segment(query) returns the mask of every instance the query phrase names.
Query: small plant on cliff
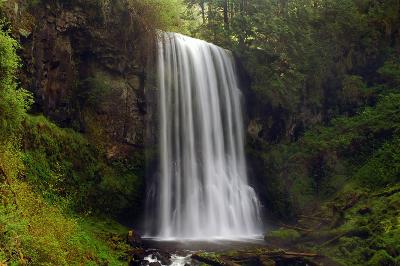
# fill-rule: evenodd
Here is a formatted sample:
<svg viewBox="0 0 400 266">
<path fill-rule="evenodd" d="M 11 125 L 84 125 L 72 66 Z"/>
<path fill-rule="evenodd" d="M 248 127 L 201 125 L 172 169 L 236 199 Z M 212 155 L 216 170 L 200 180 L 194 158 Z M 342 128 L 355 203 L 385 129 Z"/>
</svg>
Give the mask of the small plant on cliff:
<svg viewBox="0 0 400 266">
<path fill-rule="evenodd" d="M 8 33 L 0 30 L 0 136 L 3 140 L 12 133 L 14 133 L 20 127 L 22 119 L 24 118 L 26 110 L 30 104 L 30 97 L 27 91 L 17 88 L 16 78 L 15 74 L 17 69 L 19 66 L 19 59 L 16 54 L 16 50 L 18 47 L 18 43 L 10 37 Z M 0 23 L 0 29 L 4 26 Z"/>
<path fill-rule="evenodd" d="M 180 31 L 182 24 L 181 16 L 184 11 L 185 6 L 181 0 L 125 0 L 127 8 L 134 14 L 139 17 L 147 29 L 156 29 L 170 31 Z"/>
</svg>

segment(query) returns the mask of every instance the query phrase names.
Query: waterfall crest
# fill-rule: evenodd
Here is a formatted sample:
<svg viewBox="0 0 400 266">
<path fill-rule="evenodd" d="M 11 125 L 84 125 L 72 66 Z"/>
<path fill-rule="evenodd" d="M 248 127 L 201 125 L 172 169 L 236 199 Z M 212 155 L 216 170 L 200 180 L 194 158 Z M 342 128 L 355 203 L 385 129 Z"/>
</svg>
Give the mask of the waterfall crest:
<svg viewBox="0 0 400 266">
<path fill-rule="evenodd" d="M 158 50 L 159 123 L 160 169 L 157 184 L 157 207 L 153 220 L 157 221 L 157 236 L 161 238 L 189 238 L 196 239 L 248 237 L 259 234 L 260 214 L 259 202 L 254 191 L 248 184 L 244 151 L 244 139 L 241 97 L 232 56 L 230 52 L 212 44 L 175 33 L 163 33 L 159 39 Z"/>
</svg>

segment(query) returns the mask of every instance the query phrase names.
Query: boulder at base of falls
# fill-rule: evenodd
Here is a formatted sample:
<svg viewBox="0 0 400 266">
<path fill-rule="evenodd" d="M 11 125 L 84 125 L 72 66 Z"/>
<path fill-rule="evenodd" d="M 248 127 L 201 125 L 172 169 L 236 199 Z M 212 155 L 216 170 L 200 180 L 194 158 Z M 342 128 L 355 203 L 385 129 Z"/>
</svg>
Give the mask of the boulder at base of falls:
<svg viewBox="0 0 400 266">
<path fill-rule="evenodd" d="M 171 254 L 167 252 L 161 250 L 153 249 L 148 249 L 150 250 L 146 250 L 146 256 L 145 261 L 148 257 L 150 260 L 154 260 L 160 262 L 161 265 L 169 265 L 172 263 L 171 258 Z"/>
<path fill-rule="evenodd" d="M 139 233 L 138 233 L 134 230 L 130 230 L 128 231 L 127 240 L 128 244 L 132 246 L 133 247 L 141 247 L 142 245 L 142 239 Z"/>
</svg>

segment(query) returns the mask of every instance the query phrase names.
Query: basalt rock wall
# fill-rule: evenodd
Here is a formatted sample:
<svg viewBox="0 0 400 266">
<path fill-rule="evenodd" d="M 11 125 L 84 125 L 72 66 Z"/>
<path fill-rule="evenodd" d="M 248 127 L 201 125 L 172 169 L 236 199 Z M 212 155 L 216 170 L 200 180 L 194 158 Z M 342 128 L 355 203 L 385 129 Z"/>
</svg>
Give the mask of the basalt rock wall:
<svg viewBox="0 0 400 266">
<path fill-rule="evenodd" d="M 96 141 L 105 145 L 108 157 L 118 157 L 126 155 L 132 149 L 143 148 L 144 142 L 146 113 L 144 91 L 146 64 L 153 46 L 155 34 L 145 27 L 139 15 L 125 6 L 122 0 L 111 4 L 106 1 L 87 1 L 83 0 L 67 1 L 31 1 L 15 0 L 17 1 L 7 1 L 4 10 L 12 26 L 13 34 L 21 44 L 20 54 L 23 68 L 20 74 L 21 85 L 33 93 L 35 102 L 33 112 L 42 113 L 62 127 L 71 127 L 78 131 L 87 133 Z"/>
</svg>

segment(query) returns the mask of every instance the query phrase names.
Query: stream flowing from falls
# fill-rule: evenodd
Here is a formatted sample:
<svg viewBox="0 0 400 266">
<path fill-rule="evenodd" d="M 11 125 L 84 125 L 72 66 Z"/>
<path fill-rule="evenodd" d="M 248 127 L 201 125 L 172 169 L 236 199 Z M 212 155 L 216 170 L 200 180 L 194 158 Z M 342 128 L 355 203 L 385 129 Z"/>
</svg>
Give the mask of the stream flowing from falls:
<svg viewBox="0 0 400 266">
<path fill-rule="evenodd" d="M 154 226 L 152 235 L 161 239 L 186 239 L 197 240 L 251 238 L 261 233 L 260 204 L 254 189 L 249 186 L 244 151 L 244 136 L 241 92 L 239 86 L 232 54 L 228 51 L 210 43 L 175 33 L 161 33 L 158 45 L 159 132 L 159 168 L 153 200 L 156 206 L 155 210 L 149 219 L 153 221 Z"/>
</svg>

